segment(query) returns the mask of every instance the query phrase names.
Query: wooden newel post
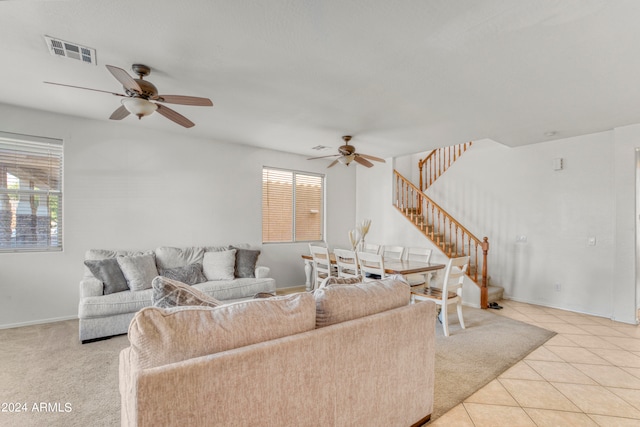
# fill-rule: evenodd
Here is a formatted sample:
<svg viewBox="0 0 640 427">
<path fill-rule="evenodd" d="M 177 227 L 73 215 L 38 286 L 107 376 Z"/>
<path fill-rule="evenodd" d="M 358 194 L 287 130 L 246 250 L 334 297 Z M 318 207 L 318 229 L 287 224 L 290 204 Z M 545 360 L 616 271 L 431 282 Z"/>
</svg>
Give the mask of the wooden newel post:
<svg viewBox="0 0 640 427">
<path fill-rule="evenodd" d="M 482 274 L 481 299 L 481 308 L 484 309 L 488 308 L 488 286 L 487 259 L 488 255 L 489 247 L 488 237 L 484 237 L 481 246 L 483 255 Z"/>
<path fill-rule="evenodd" d="M 420 191 L 422 191 L 424 190 L 423 183 L 423 163 L 421 159 L 418 163 L 419 169 L 419 187 Z"/>
</svg>

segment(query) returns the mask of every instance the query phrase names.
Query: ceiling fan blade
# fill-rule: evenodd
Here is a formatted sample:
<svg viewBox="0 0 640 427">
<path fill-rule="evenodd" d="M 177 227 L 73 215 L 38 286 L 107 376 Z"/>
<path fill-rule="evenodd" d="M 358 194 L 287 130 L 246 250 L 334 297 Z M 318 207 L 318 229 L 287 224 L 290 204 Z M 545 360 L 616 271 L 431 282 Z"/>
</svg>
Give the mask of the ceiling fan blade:
<svg viewBox="0 0 640 427">
<path fill-rule="evenodd" d="M 138 83 L 124 70 L 118 67 L 112 66 L 107 64 L 106 67 L 111 73 L 124 87 L 124 88 L 137 93 L 142 93 L 142 90 Z"/>
<path fill-rule="evenodd" d="M 83 87 L 71 85 L 52 82 L 44 81 L 43 83 L 47 84 L 63 86 L 68 87 L 81 89 L 95 91 L 99 92 L 108 93 L 117 96 L 121 96 L 123 97 L 127 95 L 112 92 L 108 91 L 101 90 Z"/>
<path fill-rule="evenodd" d="M 338 159 L 334 160 L 327 168 L 331 168 L 333 166 L 338 163 Z"/>
<path fill-rule="evenodd" d="M 172 121 L 186 128 L 190 128 L 196 125 L 188 119 L 177 112 L 167 107 L 160 104 L 156 104 L 157 106 L 157 112 Z"/>
<path fill-rule="evenodd" d="M 370 162 L 362 157 L 361 155 L 357 154 L 356 155 L 354 159 L 356 162 L 364 166 L 369 168 L 373 166 L 373 163 Z"/>
<path fill-rule="evenodd" d="M 122 105 L 114 111 L 110 117 L 111 120 L 121 120 L 128 116 L 130 114 L 128 110 Z"/>
<path fill-rule="evenodd" d="M 340 156 L 339 154 L 334 154 L 336 155 L 331 155 L 316 157 L 306 159 L 308 160 L 320 159 L 324 158 Z"/>
<path fill-rule="evenodd" d="M 174 104 L 186 105 L 197 106 L 214 106 L 211 100 L 207 98 L 189 96 L 173 95 L 159 95 L 157 101 L 162 102 Z"/>
<path fill-rule="evenodd" d="M 384 159 L 377 157 L 369 155 L 361 154 L 357 154 L 357 155 L 366 159 L 384 163 L 386 163 L 386 161 Z"/>
</svg>

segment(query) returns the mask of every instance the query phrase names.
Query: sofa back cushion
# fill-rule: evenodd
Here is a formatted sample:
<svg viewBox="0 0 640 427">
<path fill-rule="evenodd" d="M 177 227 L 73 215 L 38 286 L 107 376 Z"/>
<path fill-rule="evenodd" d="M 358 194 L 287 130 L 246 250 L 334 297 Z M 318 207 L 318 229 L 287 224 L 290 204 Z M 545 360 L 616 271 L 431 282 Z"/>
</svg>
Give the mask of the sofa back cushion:
<svg viewBox="0 0 640 427">
<path fill-rule="evenodd" d="M 155 251 L 157 266 L 158 270 L 172 269 L 178 267 L 183 267 L 191 264 L 202 263 L 204 252 L 204 248 L 200 247 L 185 247 L 181 248 L 175 247 L 158 247 Z"/>
<path fill-rule="evenodd" d="M 313 296 L 308 293 L 298 293 L 279 297 L 249 300 L 215 307 L 179 307 L 167 309 L 152 307 L 144 308 L 135 315 L 129 327 L 129 340 L 131 344 L 130 361 L 134 369 L 144 369 L 176 362 L 299 333 L 315 329 L 315 304 Z"/>
<path fill-rule="evenodd" d="M 323 327 L 408 305 L 410 301 L 410 289 L 408 285 L 394 279 L 385 279 L 383 280 L 352 284 L 337 284 L 318 289 L 314 293 L 316 305 L 316 327 Z"/>
</svg>

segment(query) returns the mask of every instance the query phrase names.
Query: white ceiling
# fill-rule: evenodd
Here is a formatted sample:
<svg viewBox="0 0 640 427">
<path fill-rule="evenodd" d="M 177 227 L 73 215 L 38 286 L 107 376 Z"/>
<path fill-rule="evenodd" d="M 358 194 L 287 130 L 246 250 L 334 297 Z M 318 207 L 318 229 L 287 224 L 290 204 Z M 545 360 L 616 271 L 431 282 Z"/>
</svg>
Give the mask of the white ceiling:
<svg viewBox="0 0 640 427">
<path fill-rule="evenodd" d="M 315 145 L 340 146 L 342 134 L 352 134 L 359 152 L 385 157 L 424 151 L 430 148 L 486 138 L 514 146 L 595 132 L 640 122 L 640 0 L 234 0 L 135 0 L 33 1 L 0 1 L 0 102 L 106 121 L 121 99 L 108 94 L 43 84 L 50 81 L 117 92 L 123 89 L 103 65 L 110 64 L 129 70 L 132 63 L 144 63 L 152 68 L 150 79 L 162 93 L 209 97 L 215 107 L 171 106 L 195 122 L 195 128 L 184 129 L 156 114 L 139 121 L 130 115 L 124 123 L 308 155 L 333 154 L 311 150 Z M 52 56 L 45 45 L 44 34 L 97 49 L 98 66 Z"/>
</svg>

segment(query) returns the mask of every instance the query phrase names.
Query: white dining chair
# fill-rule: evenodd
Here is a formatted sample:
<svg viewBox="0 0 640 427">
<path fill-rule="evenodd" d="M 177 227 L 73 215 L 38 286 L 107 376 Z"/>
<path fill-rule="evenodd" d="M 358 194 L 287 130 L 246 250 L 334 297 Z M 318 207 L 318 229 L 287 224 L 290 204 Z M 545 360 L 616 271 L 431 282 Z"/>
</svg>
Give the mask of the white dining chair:
<svg viewBox="0 0 640 427">
<path fill-rule="evenodd" d="M 405 248 L 402 246 L 384 245 L 382 250 L 383 258 L 390 260 L 402 260 L 404 256 Z"/>
<path fill-rule="evenodd" d="M 317 246 L 309 244 L 309 248 L 311 253 L 314 275 L 313 290 L 317 289 L 322 281 L 328 277 L 332 276 L 332 272 L 333 270 L 330 259 L 329 251 L 327 247 Z"/>
<path fill-rule="evenodd" d="M 449 337 L 448 318 L 448 306 L 456 304 L 458 318 L 462 329 L 465 329 L 464 321 L 462 311 L 462 291 L 464 278 L 468 269 L 469 261 L 469 255 L 464 257 L 454 258 L 450 259 L 445 267 L 444 278 L 442 289 L 433 287 L 425 288 L 424 292 L 416 293 L 412 293 L 412 299 L 425 300 L 431 300 L 441 307 L 439 318 L 443 326 L 444 335 Z"/>
<path fill-rule="evenodd" d="M 370 253 L 377 254 L 381 253 L 382 246 L 378 244 L 372 243 L 364 243 L 361 248 L 359 252 L 365 252 Z"/>
<path fill-rule="evenodd" d="M 431 249 L 420 247 L 407 247 L 404 253 L 404 259 L 409 262 L 414 261 L 429 263 L 432 253 Z M 411 286 L 416 286 L 424 284 L 429 287 L 430 279 L 433 274 L 432 272 L 423 272 L 425 273 L 411 274 L 404 277 Z"/>
<path fill-rule="evenodd" d="M 360 271 L 363 277 L 363 281 L 371 281 L 385 278 L 386 276 L 384 265 L 384 260 L 381 254 L 374 254 L 366 252 L 359 252 L 357 254 L 359 263 Z"/>
<path fill-rule="evenodd" d="M 359 271 L 358 260 L 356 252 L 351 250 L 341 249 L 334 249 L 334 253 L 336 261 L 337 267 L 338 277 L 350 278 L 359 276 Z"/>
</svg>

